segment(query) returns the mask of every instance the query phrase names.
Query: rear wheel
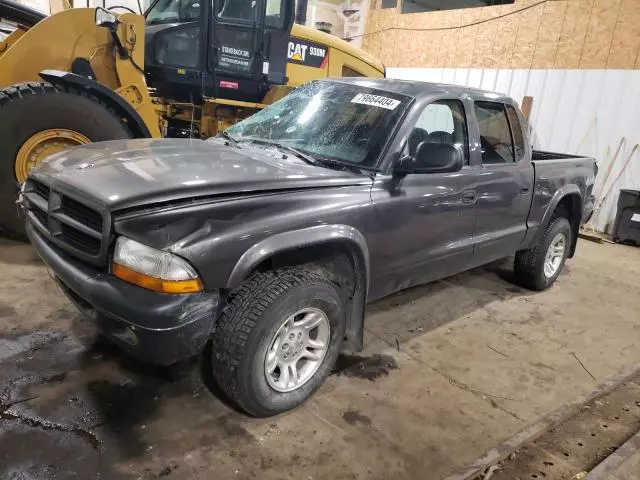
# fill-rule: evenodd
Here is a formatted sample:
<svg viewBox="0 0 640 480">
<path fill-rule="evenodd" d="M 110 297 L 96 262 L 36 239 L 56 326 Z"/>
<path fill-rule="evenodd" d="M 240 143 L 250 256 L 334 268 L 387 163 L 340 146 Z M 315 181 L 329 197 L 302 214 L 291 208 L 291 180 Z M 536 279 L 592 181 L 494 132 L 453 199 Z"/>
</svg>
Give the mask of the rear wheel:
<svg viewBox="0 0 640 480">
<path fill-rule="evenodd" d="M 213 374 L 219 386 L 233 402 L 252 415 L 262 417 L 273 415 L 293 408 L 308 398 L 322 383 L 335 363 L 345 331 L 343 303 L 341 293 L 336 285 L 313 272 L 300 268 L 284 268 L 257 274 L 245 282 L 231 297 L 216 325 L 212 340 L 211 358 Z"/>
<path fill-rule="evenodd" d="M 0 185 L 0 229 L 7 233 L 22 235 L 24 222 L 19 217 L 15 202 L 20 184 L 25 181 L 31 169 L 47 157 L 68 148 L 93 142 L 132 137 L 128 128 L 115 113 L 97 99 L 84 92 L 68 89 L 61 89 L 44 82 L 32 82 L 9 87 L 0 91 Z"/>
<path fill-rule="evenodd" d="M 540 291 L 550 287 L 560 274 L 569 253 L 572 237 L 571 225 L 565 217 L 557 217 L 551 221 L 538 243 L 530 249 L 517 252 L 515 260 L 515 277 L 518 283 L 527 288 Z"/>
</svg>

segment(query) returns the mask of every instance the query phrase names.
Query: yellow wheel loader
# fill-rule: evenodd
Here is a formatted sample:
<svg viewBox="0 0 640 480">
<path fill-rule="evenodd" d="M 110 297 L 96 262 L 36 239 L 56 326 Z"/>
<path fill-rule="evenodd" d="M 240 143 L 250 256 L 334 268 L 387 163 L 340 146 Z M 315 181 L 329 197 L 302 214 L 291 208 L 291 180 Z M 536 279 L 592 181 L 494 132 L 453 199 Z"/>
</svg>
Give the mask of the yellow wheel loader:
<svg viewBox="0 0 640 480">
<path fill-rule="evenodd" d="M 49 16 L 7 0 L 0 0 L 0 21 L 5 33 L 0 39 L 0 230 L 20 234 L 22 227 L 15 204 L 20 185 L 34 166 L 51 154 L 76 145 L 121 138 L 208 137 L 284 96 L 291 88 L 317 78 L 347 76 L 382 77 L 385 73 L 384 65 L 365 52 L 333 36 L 294 24 L 294 0 L 156 0 L 142 17 L 124 7 L 67 9 Z M 7 25 L 13 29 L 6 37 Z"/>
</svg>

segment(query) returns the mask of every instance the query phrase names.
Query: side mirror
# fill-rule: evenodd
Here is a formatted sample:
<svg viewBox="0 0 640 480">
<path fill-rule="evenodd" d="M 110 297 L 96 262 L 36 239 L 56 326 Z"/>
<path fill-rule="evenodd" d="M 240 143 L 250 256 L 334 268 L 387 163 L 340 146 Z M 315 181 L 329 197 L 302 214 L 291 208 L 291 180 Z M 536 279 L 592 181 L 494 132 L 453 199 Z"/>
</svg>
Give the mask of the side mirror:
<svg viewBox="0 0 640 480">
<path fill-rule="evenodd" d="M 113 13 L 101 7 L 97 7 L 95 13 L 95 22 L 96 26 L 107 28 L 112 31 L 116 30 L 119 23 L 118 17 Z"/>
<path fill-rule="evenodd" d="M 461 149 L 455 145 L 443 143 L 425 141 L 420 143 L 417 148 L 414 157 L 406 156 L 400 159 L 393 172 L 399 176 L 403 176 L 409 173 L 449 173 L 459 171 L 463 165 L 463 155 Z"/>
</svg>

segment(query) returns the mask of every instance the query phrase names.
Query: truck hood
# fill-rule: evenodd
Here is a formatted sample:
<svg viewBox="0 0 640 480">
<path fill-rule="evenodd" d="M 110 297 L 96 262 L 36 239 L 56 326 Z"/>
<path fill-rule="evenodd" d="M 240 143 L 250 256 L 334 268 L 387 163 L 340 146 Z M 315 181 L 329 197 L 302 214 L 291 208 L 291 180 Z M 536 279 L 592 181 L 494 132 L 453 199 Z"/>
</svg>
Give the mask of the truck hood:
<svg viewBox="0 0 640 480">
<path fill-rule="evenodd" d="M 64 151 L 52 156 L 33 170 L 31 176 L 48 184 L 100 202 L 111 210 L 195 197 L 308 188 L 321 188 L 372 183 L 368 176 L 311 165 L 291 155 L 284 156 L 276 149 L 259 149 L 246 144 L 240 149 L 227 145 L 219 138 L 206 141 L 182 139 L 147 139 L 111 141 L 87 145 Z"/>
</svg>

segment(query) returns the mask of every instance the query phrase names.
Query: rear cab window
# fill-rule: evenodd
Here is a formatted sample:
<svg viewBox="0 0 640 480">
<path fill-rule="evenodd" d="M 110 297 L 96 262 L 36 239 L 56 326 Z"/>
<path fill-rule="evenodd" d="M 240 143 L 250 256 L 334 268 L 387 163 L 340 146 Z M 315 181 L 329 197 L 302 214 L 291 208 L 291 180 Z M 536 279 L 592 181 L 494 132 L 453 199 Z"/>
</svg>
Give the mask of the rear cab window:
<svg viewBox="0 0 640 480">
<path fill-rule="evenodd" d="M 515 108 L 511 105 L 507 105 L 506 109 L 512 133 L 515 152 L 515 158 L 516 162 L 521 160 L 525 153 L 525 142 L 524 138 L 523 129 L 517 113 Z"/>
<path fill-rule="evenodd" d="M 475 101 L 474 107 L 479 129 L 483 164 L 497 164 L 514 163 L 516 160 L 514 153 L 513 142 L 511 134 L 511 130 L 507 116 L 505 105 L 502 103 L 482 101 Z"/>
</svg>

